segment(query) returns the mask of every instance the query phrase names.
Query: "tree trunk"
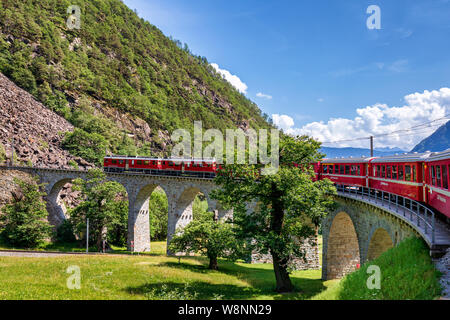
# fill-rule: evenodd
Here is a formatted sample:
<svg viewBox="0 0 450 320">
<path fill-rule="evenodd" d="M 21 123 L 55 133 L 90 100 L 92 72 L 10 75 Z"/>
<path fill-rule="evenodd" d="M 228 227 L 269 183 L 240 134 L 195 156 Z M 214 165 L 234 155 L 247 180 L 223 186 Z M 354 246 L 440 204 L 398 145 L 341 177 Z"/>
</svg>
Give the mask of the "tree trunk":
<svg viewBox="0 0 450 320">
<path fill-rule="evenodd" d="M 278 248 L 274 251 L 273 247 L 270 251 L 272 256 L 274 270 L 276 281 L 276 292 L 290 292 L 294 289 L 287 270 L 287 258 L 281 258 L 277 252 Z M 271 226 L 271 230 L 275 232 L 277 235 L 281 235 L 283 226 L 284 218 L 284 208 L 282 203 L 280 200 L 281 196 L 282 196 L 277 188 L 275 182 L 272 185 L 272 203 Z"/>
<path fill-rule="evenodd" d="M 279 258 L 278 255 L 272 252 L 271 254 L 272 256 L 274 270 L 276 281 L 276 291 L 281 293 L 284 292 L 292 292 L 294 288 L 290 279 L 289 274 L 287 270 L 287 261 L 283 261 L 285 260 Z"/>
<path fill-rule="evenodd" d="M 218 268 L 217 257 L 210 257 L 209 262 L 209 269 L 214 270 L 218 270 Z"/>
</svg>

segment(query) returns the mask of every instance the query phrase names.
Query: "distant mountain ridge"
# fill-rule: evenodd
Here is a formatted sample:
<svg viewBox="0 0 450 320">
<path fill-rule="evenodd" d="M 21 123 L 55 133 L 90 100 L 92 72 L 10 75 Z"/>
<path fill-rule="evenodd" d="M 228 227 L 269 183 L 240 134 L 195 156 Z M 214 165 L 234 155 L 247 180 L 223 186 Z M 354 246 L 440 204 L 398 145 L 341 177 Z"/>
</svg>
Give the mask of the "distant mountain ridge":
<svg viewBox="0 0 450 320">
<path fill-rule="evenodd" d="M 428 137 L 424 139 L 412 149 L 412 152 L 423 152 L 427 151 L 438 152 L 446 150 L 450 148 L 450 121 L 449 121 L 437 129 L 433 134 Z"/>
<path fill-rule="evenodd" d="M 359 157 L 363 156 L 370 157 L 370 149 L 362 148 L 356 148 L 348 147 L 344 148 L 326 147 L 322 147 L 319 152 L 326 154 L 326 158 L 334 158 L 339 157 L 337 158 L 345 157 L 343 158 L 352 157 Z M 398 148 L 381 148 L 379 149 L 374 149 L 374 156 L 382 157 L 383 156 L 387 156 L 404 153 L 405 151 Z"/>
</svg>

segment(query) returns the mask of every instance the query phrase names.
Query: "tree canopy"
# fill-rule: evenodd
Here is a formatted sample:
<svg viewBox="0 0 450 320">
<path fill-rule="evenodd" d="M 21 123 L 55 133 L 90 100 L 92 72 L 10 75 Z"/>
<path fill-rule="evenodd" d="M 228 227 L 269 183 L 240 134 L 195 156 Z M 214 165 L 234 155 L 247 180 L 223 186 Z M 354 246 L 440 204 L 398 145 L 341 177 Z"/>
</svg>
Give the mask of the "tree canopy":
<svg viewBox="0 0 450 320">
<path fill-rule="evenodd" d="M 283 136 L 280 142 L 280 149 L 279 154 L 280 166 L 276 174 L 266 175 L 259 175 L 260 166 L 254 165 L 224 165 L 224 170 L 220 170 L 215 180 L 220 187 L 214 191 L 213 197 L 217 199 L 226 207 L 233 208 L 234 223 L 240 227 L 237 236 L 246 240 L 249 245 L 262 253 L 270 253 L 272 257 L 276 281 L 276 290 L 281 292 L 294 290 L 289 275 L 292 259 L 304 257 L 304 253 L 299 245 L 298 241 L 315 235 L 317 226 L 333 205 L 333 200 L 327 195 L 336 191 L 329 180 L 316 181 L 311 163 L 319 160 L 322 156 L 318 151 L 320 143 L 306 136 L 293 137 Z M 229 172 L 235 173 L 230 176 Z"/>
</svg>

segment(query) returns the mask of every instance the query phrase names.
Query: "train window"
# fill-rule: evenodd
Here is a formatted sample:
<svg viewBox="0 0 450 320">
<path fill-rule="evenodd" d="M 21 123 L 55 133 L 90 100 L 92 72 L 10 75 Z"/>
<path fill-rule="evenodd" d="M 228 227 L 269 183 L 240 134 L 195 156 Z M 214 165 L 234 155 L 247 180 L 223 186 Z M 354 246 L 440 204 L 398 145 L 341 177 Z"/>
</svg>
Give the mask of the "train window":
<svg viewBox="0 0 450 320">
<path fill-rule="evenodd" d="M 438 164 L 438 166 L 436 166 L 436 179 L 437 187 L 441 187 L 441 168 Z"/>
<path fill-rule="evenodd" d="M 416 181 L 416 167 L 414 164 L 412 167 L 412 175 L 413 181 Z"/>
<path fill-rule="evenodd" d="M 344 174 L 345 172 L 345 166 L 343 165 L 339 165 L 339 172 L 340 174 Z"/>
<path fill-rule="evenodd" d="M 119 160 L 119 164 L 123 164 L 124 162 L 124 160 Z"/>
<path fill-rule="evenodd" d="M 339 165 L 335 165 L 334 173 L 337 174 L 339 174 Z"/>
<path fill-rule="evenodd" d="M 386 171 L 386 177 L 390 179 L 391 177 L 391 167 L 392 166 L 388 165 Z"/>
<path fill-rule="evenodd" d="M 403 165 L 399 165 L 398 168 L 398 179 L 400 180 L 404 180 L 403 169 Z"/>
<path fill-rule="evenodd" d="M 377 168 L 376 172 L 376 176 L 379 177 L 381 176 L 381 167 L 382 166 L 378 165 L 375 167 Z"/>
<path fill-rule="evenodd" d="M 145 160 L 144 163 L 145 165 L 149 165 L 150 162 L 147 160 Z"/>
<path fill-rule="evenodd" d="M 381 167 L 381 177 L 384 178 L 387 176 L 385 174 L 386 168 L 383 164 Z"/>
<path fill-rule="evenodd" d="M 363 166 L 359 166 L 358 164 L 357 169 L 357 175 L 364 175 L 364 167 Z M 362 168 L 363 170 L 361 170 Z"/>
<path fill-rule="evenodd" d="M 430 166 L 431 168 L 431 169 L 432 185 L 436 185 L 435 171 L 435 167 L 434 166 Z"/>
<path fill-rule="evenodd" d="M 357 166 L 356 165 L 352 165 L 351 168 L 351 175 L 357 175 Z"/>
<path fill-rule="evenodd" d="M 326 174 L 328 173 L 328 166 L 324 165 L 326 166 L 323 166 L 323 173 Z"/>
<path fill-rule="evenodd" d="M 348 175 L 350 174 L 350 165 L 345 165 L 345 174 Z"/>
<path fill-rule="evenodd" d="M 168 164 L 170 166 L 174 166 L 174 164 L 171 160 Z"/>
<path fill-rule="evenodd" d="M 142 165 L 142 160 L 137 160 L 137 165 Z"/>
<path fill-rule="evenodd" d="M 397 165 L 393 165 L 392 168 L 392 179 L 397 179 Z"/>
<path fill-rule="evenodd" d="M 407 181 L 411 181 L 411 167 L 410 165 L 406 165 L 405 168 L 405 180 Z"/>
<path fill-rule="evenodd" d="M 447 169 L 446 165 L 442 165 L 442 185 L 444 189 L 448 189 L 448 180 Z"/>
<path fill-rule="evenodd" d="M 332 165 L 327 166 L 329 167 L 328 172 L 330 174 L 334 173 L 333 172 L 333 165 Z"/>
<path fill-rule="evenodd" d="M 117 164 L 117 160 L 112 160 L 112 164 Z"/>
</svg>

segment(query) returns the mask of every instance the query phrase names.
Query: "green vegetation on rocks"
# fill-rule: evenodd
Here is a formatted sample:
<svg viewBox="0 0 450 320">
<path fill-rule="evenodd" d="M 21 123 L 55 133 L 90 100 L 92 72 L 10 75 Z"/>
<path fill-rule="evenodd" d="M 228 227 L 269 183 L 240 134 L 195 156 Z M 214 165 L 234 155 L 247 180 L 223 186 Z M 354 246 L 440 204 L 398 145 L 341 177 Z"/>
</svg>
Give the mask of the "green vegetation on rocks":
<svg viewBox="0 0 450 320">
<path fill-rule="evenodd" d="M 74 154 L 96 162 L 104 153 L 105 146 L 112 153 L 147 154 L 168 151 L 160 133 L 169 133 L 178 128 L 192 129 L 194 120 L 202 120 L 204 129 L 213 128 L 222 129 L 239 127 L 268 128 L 267 115 L 263 115 L 258 107 L 219 75 L 205 58 L 192 54 L 187 45 L 167 37 L 157 28 L 139 17 L 119 0 L 46 0 L 12 1 L 2 0 L 0 4 L 0 71 L 43 103 L 75 125 L 79 130 L 66 138 L 65 147 Z M 68 17 L 67 9 L 71 5 L 78 5 L 81 10 L 81 29 L 69 29 L 66 24 Z M 82 140 L 87 140 L 86 144 L 75 145 Z"/>
</svg>

